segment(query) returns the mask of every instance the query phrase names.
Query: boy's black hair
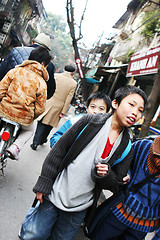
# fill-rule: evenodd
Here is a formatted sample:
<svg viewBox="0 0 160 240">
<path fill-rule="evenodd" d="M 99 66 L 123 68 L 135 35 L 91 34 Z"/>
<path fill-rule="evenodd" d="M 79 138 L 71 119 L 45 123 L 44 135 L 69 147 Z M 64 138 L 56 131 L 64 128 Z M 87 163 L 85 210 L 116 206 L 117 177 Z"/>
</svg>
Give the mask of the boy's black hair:
<svg viewBox="0 0 160 240">
<path fill-rule="evenodd" d="M 43 47 L 39 46 L 32 50 L 28 59 L 29 60 L 34 60 L 40 63 L 42 63 L 43 62 L 46 67 L 50 62 L 52 59 L 52 57 L 47 49 Z"/>
<path fill-rule="evenodd" d="M 122 87 L 118 89 L 115 93 L 114 98 L 118 104 L 119 105 L 123 99 L 124 98 L 129 95 L 131 94 L 135 94 L 135 93 L 140 95 L 143 98 L 144 102 L 144 107 L 147 102 L 147 97 L 144 91 L 139 88 L 135 86 L 129 85 L 126 86 Z"/>
<path fill-rule="evenodd" d="M 86 105 L 87 105 L 88 108 L 90 103 L 92 100 L 100 99 L 103 99 L 105 103 L 107 106 L 107 113 L 110 109 L 111 105 L 111 100 L 109 96 L 102 92 L 96 91 L 98 92 L 93 93 L 88 97 Z"/>
</svg>

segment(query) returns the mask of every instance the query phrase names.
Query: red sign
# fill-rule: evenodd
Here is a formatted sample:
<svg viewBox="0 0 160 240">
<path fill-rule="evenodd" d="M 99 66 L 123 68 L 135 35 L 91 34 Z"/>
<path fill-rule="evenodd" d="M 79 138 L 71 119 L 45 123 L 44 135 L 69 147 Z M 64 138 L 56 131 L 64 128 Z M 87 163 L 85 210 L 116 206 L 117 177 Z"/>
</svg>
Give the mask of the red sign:
<svg viewBox="0 0 160 240">
<path fill-rule="evenodd" d="M 81 78 L 85 78 L 84 77 L 81 67 L 81 61 L 78 57 L 75 61 L 77 65 L 79 72 Z"/>
<path fill-rule="evenodd" d="M 160 46 L 156 46 L 156 47 L 148 49 L 132 55 L 132 56 L 130 60 L 127 72 L 127 77 L 137 76 L 140 75 L 153 74 L 158 72 L 158 61 L 160 49 Z"/>
<path fill-rule="evenodd" d="M 82 61 L 78 58 L 74 61 L 78 64 L 82 63 L 80 62 Z"/>
</svg>

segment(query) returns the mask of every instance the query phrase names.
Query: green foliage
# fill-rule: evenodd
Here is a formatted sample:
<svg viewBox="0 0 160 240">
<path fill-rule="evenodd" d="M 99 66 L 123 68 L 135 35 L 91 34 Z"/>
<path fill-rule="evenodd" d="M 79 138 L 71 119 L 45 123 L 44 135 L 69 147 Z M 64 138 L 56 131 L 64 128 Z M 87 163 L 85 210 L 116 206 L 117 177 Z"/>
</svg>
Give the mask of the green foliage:
<svg viewBox="0 0 160 240">
<path fill-rule="evenodd" d="M 149 21 L 145 24 L 144 28 L 141 32 L 141 33 L 148 42 L 154 37 L 155 33 L 159 31 L 159 24 L 160 26 L 159 20 L 159 16 L 155 17 L 156 18 L 151 18 L 152 16 L 158 12 L 158 10 L 157 10 L 153 12 L 145 12 L 145 15 L 142 21 L 142 23 L 145 23 L 148 19 Z"/>
<path fill-rule="evenodd" d="M 28 33 L 31 39 L 34 39 L 37 35 L 37 31 L 30 25 L 28 25 L 27 30 Z"/>
<path fill-rule="evenodd" d="M 58 68 L 63 69 L 63 67 L 67 64 L 73 64 L 74 62 L 73 54 L 72 41 L 69 33 L 66 32 L 66 29 L 67 25 L 64 21 L 64 20 L 61 16 L 55 15 L 51 13 L 46 13 L 48 14 L 48 18 L 46 20 L 42 25 L 42 32 L 46 33 L 47 34 L 51 37 L 51 53 L 53 57 L 54 57 L 53 62 L 57 70 Z"/>
<path fill-rule="evenodd" d="M 131 57 L 134 53 L 135 51 L 133 49 L 129 49 L 127 55 L 127 61 L 128 63 Z"/>
<path fill-rule="evenodd" d="M 49 30 L 55 32 L 53 31 L 60 30 L 61 32 L 65 32 L 66 31 L 66 27 L 68 25 L 65 23 L 63 18 L 61 18 L 63 17 L 55 14 L 49 13 L 47 13 L 48 17 L 47 18 L 45 26 L 46 24 L 46 26 Z"/>
<path fill-rule="evenodd" d="M 70 34 L 61 34 L 63 33 L 59 30 L 57 31 L 55 31 L 55 37 L 53 41 L 52 42 L 52 53 L 55 57 L 53 61 L 56 67 L 57 68 L 61 68 L 61 69 L 67 64 L 72 63 L 74 62 L 73 57 L 73 50 L 71 42 Z"/>
</svg>

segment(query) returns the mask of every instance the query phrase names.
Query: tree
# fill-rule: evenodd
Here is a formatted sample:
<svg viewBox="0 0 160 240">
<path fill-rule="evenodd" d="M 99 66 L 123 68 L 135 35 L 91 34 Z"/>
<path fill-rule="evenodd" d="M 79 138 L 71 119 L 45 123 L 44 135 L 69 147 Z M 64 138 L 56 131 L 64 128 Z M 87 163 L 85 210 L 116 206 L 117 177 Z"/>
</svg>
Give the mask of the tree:
<svg viewBox="0 0 160 240">
<path fill-rule="evenodd" d="M 59 30 L 64 33 L 66 32 L 66 24 L 63 20 L 63 17 L 62 16 L 50 13 L 47 13 L 46 26 L 47 28 L 47 25 L 49 29 L 54 32 Z"/>
<path fill-rule="evenodd" d="M 84 18 L 84 15 L 86 8 L 88 0 L 86 0 L 86 4 L 82 15 L 81 17 L 80 24 L 78 27 L 79 29 L 79 33 L 77 38 L 76 39 L 75 31 L 75 27 L 74 10 L 72 0 L 67 0 L 66 6 L 67 16 L 67 22 L 69 27 L 70 33 L 72 40 L 72 44 L 74 49 L 75 55 L 75 62 L 76 62 L 79 73 L 82 83 L 83 97 L 86 102 L 87 97 L 88 97 L 86 81 L 84 72 L 83 70 L 80 56 L 77 43 L 79 40 L 83 38 L 82 31 L 81 33 L 81 28 L 82 22 Z"/>
<path fill-rule="evenodd" d="M 141 33 L 147 41 L 149 43 L 151 42 L 155 35 L 155 34 L 159 32 L 160 25 L 159 18 L 159 10 L 159 9 L 152 12 L 145 12 L 145 16 L 143 17 L 142 24 L 145 24 L 143 29 Z"/>
<path fill-rule="evenodd" d="M 154 84 L 151 92 L 148 98 L 147 104 L 145 112 L 145 120 L 143 125 L 142 126 L 141 131 L 139 137 L 142 138 L 148 135 L 149 127 L 155 112 L 155 106 L 157 106 L 157 102 L 160 95 L 160 52 L 159 55 L 159 59 L 158 72 L 155 77 Z"/>
<path fill-rule="evenodd" d="M 60 69 L 60 72 L 63 69 L 66 64 L 73 64 L 74 60 L 72 42 L 72 40 L 69 33 L 66 32 L 66 27 L 67 25 L 62 16 L 50 13 L 47 13 L 47 18 L 43 23 L 41 27 L 41 31 L 42 31 L 50 36 L 51 40 L 51 54 L 52 54 L 54 58 L 53 61 L 56 68 L 56 69 Z"/>
</svg>

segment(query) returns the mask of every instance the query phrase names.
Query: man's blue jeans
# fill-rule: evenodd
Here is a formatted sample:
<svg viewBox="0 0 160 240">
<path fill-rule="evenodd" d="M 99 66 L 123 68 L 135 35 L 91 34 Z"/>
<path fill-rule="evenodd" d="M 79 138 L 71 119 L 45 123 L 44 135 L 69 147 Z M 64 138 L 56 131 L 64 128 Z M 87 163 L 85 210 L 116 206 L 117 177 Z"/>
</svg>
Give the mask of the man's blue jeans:
<svg viewBox="0 0 160 240">
<path fill-rule="evenodd" d="M 79 212 L 65 212 L 61 210 L 56 207 L 49 201 L 45 199 L 44 199 L 42 204 L 37 204 L 35 208 L 31 208 L 27 214 L 24 222 L 22 225 L 20 233 L 20 238 L 23 240 L 73 240 L 81 225 L 84 219 L 86 214 L 86 210 Z"/>
</svg>

